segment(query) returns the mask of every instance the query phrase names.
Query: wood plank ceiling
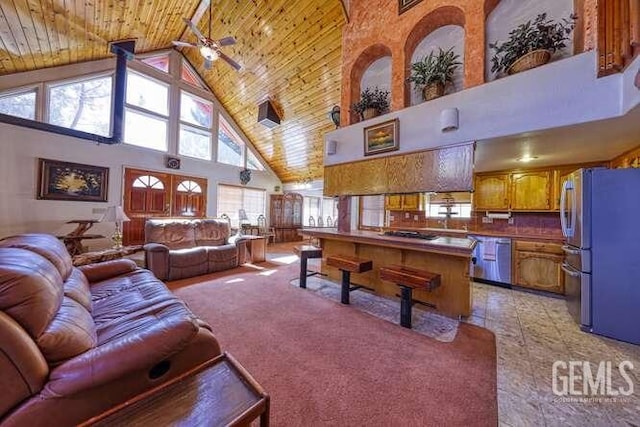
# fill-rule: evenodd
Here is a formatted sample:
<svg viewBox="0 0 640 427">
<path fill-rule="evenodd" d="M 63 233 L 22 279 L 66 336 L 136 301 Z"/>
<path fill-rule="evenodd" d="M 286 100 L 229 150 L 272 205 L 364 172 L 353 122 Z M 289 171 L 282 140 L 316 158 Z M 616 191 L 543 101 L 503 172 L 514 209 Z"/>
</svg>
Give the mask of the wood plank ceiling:
<svg viewBox="0 0 640 427">
<path fill-rule="evenodd" d="M 183 53 L 196 68 L 249 139 L 283 182 L 300 182 L 323 177 L 323 134 L 334 128 L 327 114 L 340 100 L 342 26 L 346 23 L 341 0 L 213 0 L 211 35 L 214 39 L 233 34 L 238 44 L 222 48 L 224 52 L 242 65 L 243 69 L 237 72 L 222 61 L 216 61 L 211 70 L 205 70 L 202 58 L 196 49 L 184 49 Z M 167 48 L 184 33 L 186 41 L 194 42 L 195 38 L 185 28 L 182 17 L 192 17 L 199 5 L 198 0 L 0 0 L 0 75 L 110 57 L 108 41 L 136 38 L 136 54 Z M 279 126 L 270 129 L 257 122 L 258 103 L 269 97 L 284 118 Z M 209 14 L 207 9 L 198 25 L 203 34 L 209 34 Z"/>
</svg>

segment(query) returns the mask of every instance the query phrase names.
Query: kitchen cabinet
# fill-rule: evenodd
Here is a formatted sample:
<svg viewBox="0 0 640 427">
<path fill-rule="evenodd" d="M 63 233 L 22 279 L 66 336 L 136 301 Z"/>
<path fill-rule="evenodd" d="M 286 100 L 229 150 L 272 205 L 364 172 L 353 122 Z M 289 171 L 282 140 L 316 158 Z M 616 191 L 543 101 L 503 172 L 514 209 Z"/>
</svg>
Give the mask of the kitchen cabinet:
<svg viewBox="0 0 640 427">
<path fill-rule="evenodd" d="M 557 243 L 522 241 L 516 241 L 514 245 L 514 259 L 513 263 L 514 275 L 514 285 L 561 294 L 564 294 L 564 276 L 561 266 L 564 258 L 561 244 Z"/>
<path fill-rule="evenodd" d="M 511 174 L 510 210 L 538 211 L 551 210 L 552 186 L 552 177 L 553 175 L 551 171 L 535 171 L 531 172 L 524 172 Z"/>
<path fill-rule="evenodd" d="M 424 210 L 424 193 L 410 193 L 406 194 L 387 194 L 385 197 L 385 209 L 393 211 L 420 211 Z"/>
<path fill-rule="evenodd" d="M 510 174 L 505 173 L 500 174 L 482 175 L 476 175 L 475 179 L 474 194 L 474 210 L 509 210 L 510 206 L 509 194 L 510 192 Z"/>
<path fill-rule="evenodd" d="M 569 175 L 577 169 L 577 167 L 571 167 L 569 168 L 564 168 L 558 169 L 554 171 L 554 180 L 553 203 L 553 210 L 559 211 L 560 207 L 560 200 L 562 189 L 563 182 L 567 179 L 568 175 Z"/>
</svg>

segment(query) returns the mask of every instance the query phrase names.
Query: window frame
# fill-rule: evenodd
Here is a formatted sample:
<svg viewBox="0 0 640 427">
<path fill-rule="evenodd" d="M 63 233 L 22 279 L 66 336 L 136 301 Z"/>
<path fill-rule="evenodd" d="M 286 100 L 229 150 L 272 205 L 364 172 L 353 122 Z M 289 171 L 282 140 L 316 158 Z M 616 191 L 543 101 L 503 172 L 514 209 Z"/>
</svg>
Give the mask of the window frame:
<svg viewBox="0 0 640 427">
<path fill-rule="evenodd" d="M 211 100 L 198 95 L 194 92 L 190 91 L 183 87 L 178 87 L 178 91 L 177 126 L 177 144 L 176 151 L 178 155 L 197 160 L 206 161 L 215 161 L 213 149 L 214 145 L 213 138 L 213 130 L 215 127 L 215 103 Z M 180 152 L 181 144 L 180 134 L 183 126 L 189 128 L 204 132 L 209 135 L 209 145 L 208 149 L 209 153 L 209 158 L 206 159 L 198 157 L 191 156 Z M 183 93 L 193 98 L 195 98 L 211 104 L 211 126 L 210 128 L 182 120 L 182 97 Z"/>
<path fill-rule="evenodd" d="M 380 231 L 384 228 L 387 216 L 386 210 L 384 205 L 384 201 L 385 195 L 383 194 L 376 195 L 369 195 L 374 196 L 382 197 L 382 213 L 383 221 L 381 226 L 373 226 L 363 225 L 362 222 L 363 206 L 363 202 L 362 198 L 368 196 L 358 196 L 358 216 L 357 227 L 359 230 Z"/>
<path fill-rule="evenodd" d="M 218 113 L 218 135 L 216 147 L 216 152 L 215 161 L 218 163 L 234 167 L 242 168 L 246 168 L 246 153 L 247 145 L 246 143 L 223 114 L 220 110 Z M 236 142 L 240 142 L 242 145 L 240 152 L 241 158 L 239 164 L 235 164 L 220 161 L 220 139 L 219 134 L 222 129 L 222 122 L 226 123 L 226 127 L 231 131 L 232 135 L 228 135 Z"/>
<path fill-rule="evenodd" d="M 24 120 L 42 121 L 42 92 L 44 88 L 42 83 L 36 84 L 23 86 L 4 90 L 0 91 L 0 98 L 18 96 L 32 92 L 35 94 L 34 111 L 34 119 L 26 119 Z M 13 117 L 17 117 L 19 116 L 14 116 L 10 115 Z"/>
<path fill-rule="evenodd" d="M 224 183 L 218 183 L 216 189 L 216 216 L 219 217 L 223 214 L 229 215 L 230 223 L 233 228 L 240 228 L 240 220 L 238 216 L 238 209 L 243 208 L 241 203 L 241 207 L 231 212 L 225 212 L 220 209 L 220 203 L 222 199 L 220 196 L 221 190 L 220 192 L 221 187 L 226 187 L 236 189 L 242 192 L 247 191 L 254 191 L 262 193 L 263 207 L 263 211 L 260 213 L 266 217 L 267 213 L 267 192 L 264 188 L 241 186 Z M 244 194 L 242 198 L 244 202 Z"/>
</svg>

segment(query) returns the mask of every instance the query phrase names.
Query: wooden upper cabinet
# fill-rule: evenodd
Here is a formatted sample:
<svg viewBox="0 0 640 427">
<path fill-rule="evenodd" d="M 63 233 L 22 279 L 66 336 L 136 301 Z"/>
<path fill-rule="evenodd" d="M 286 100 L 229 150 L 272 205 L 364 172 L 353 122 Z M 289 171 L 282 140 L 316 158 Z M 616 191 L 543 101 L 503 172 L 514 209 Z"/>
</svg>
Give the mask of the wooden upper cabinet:
<svg viewBox="0 0 640 427">
<path fill-rule="evenodd" d="M 385 197 L 385 209 L 388 210 L 418 211 L 424 209 L 424 193 L 410 193 L 406 194 L 387 194 Z"/>
<path fill-rule="evenodd" d="M 554 210 L 559 211 L 560 207 L 560 200 L 562 189 L 563 183 L 572 172 L 576 170 L 574 166 L 573 168 L 569 168 L 559 169 L 554 171 L 554 181 L 553 200 L 553 204 L 552 209 Z"/>
<path fill-rule="evenodd" d="M 503 174 L 487 175 L 476 175 L 475 179 L 474 200 L 475 210 L 510 210 L 510 204 L 509 198 L 510 188 L 510 174 L 504 173 Z"/>
<path fill-rule="evenodd" d="M 388 210 L 402 210 L 402 195 L 400 194 L 387 194 L 385 197 L 385 209 Z"/>
<path fill-rule="evenodd" d="M 552 177 L 553 175 L 551 171 L 537 171 L 533 172 L 514 173 L 511 177 L 511 210 L 538 211 L 551 209 L 552 187 Z"/>
</svg>

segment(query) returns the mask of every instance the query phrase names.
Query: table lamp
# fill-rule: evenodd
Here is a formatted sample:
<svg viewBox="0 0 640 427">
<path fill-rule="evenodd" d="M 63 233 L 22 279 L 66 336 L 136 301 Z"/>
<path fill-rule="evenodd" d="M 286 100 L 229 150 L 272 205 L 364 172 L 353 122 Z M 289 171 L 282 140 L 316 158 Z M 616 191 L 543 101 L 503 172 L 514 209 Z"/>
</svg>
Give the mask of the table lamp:
<svg viewBox="0 0 640 427">
<path fill-rule="evenodd" d="M 121 233 L 122 222 L 131 221 L 124 212 L 122 206 L 109 206 L 106 211 L 100 220 L 102 222 L 115 222 L 115 231 L 112 237 L 112 240 L 114 244 L 113 249 L 122 249 L 122 231 Z"/>
</svg>

